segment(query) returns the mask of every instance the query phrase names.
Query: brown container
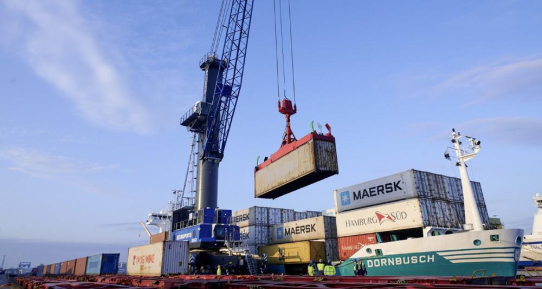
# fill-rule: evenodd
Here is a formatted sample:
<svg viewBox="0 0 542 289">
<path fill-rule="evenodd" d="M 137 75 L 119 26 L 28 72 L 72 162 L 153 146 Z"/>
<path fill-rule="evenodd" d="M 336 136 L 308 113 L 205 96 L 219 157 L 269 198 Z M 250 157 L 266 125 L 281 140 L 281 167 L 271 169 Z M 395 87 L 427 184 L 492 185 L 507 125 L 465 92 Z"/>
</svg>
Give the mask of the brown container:
<svg viewBox="0 0 542 289">
<path fill-rule="evenodd" d="M 66 273 L 67 265 L 68 261 L 63 261 L 65 262 L 61 262 L 60 268 L 59 275 L 65 275 Z"/>
<path fill-rule="evenodd" d="M 77 260 L 76 258 L 74 275 L 81 276 L 85 275 L 86 273 L 87 261 L 87 257 L 82 257 L 84 258 L 78 258 Z"/>
<path fill-rule="evenodd" d="M 339 254 L 340 260 L 346 260 L 358 251 L 364 246 L 377 243 L 377 239 L 376 234 L 367 234 L 344 237 L 338 238 Z"/>
<path fill-rule="evenodd" d="M 47 265 L 43 267 L 43 276 L 44 276 L 48 275 L 49 271 L 50 265 Z"/>
<path fill-rule="evenodd" d="M 150 244 L 162 242 L 169 240 L 169 232 L 161 232 L 163 233 L 154 234 L 156 235 L 151 235 L 150 240 Z"/>
<path fill-rule="evenodd" d="M 56 263 L 50 265 L 49 275 L 54 275 L 56 264 Z"/>
<path fill-rule="evenodd" d="M 319 135 L 315 133 L 311 133 L 296 142 L 285 145 L 255 169 L 255 198 L 261 198 L 274 199 L 324 179 L 333 175 L 338 174 L 338 165 L 335 141 L 334 137 Z"/>
<path fill-rule="evenodd" d="M 76 259 L 68 261 L 67 262 L 67 266 L 65 274 L 68 275 L 74 275 L 76 262 Z"/>
</svg>

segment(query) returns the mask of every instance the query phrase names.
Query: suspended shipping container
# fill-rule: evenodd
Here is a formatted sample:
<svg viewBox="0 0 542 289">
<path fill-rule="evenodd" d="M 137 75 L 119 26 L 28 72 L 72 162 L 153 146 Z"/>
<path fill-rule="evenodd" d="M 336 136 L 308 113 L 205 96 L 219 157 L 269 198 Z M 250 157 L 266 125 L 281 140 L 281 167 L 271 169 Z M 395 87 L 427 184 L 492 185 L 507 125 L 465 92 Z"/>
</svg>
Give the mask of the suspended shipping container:
<svg viewBox="0 0 542 289">
<path fill-rule="evenodd" d="M 337 239 L 337 230 L 335 217 L 323 216 L 319 217 L 290 222 L 273 226 L 271 243 L 280 243 L 301 241 L 323 239 Z"/>
<path fill-rule="evenodd" d="M 269 226 L 258 225 L 251 226 L 240 228 L 240 237 L 244 244 L 245 245 L 265 245 L 269 243 Z"/>
<path fill-rule="evenodd" d="M 260 164 L 255 169 L 255 197 L 273 199 L 329 177 L 338 173 L 338 166 L 337 155 L 334 136 L 328 135 L 320 135 L 314 132 L 298 140 L 283 146 L 267 160 Z"/>
<path fill-rule="evenodd" d="M 308 264 L 312 260 L 317 260 L 321 259 L 325 260 L 325 246 L 324 242 L 312 241 L 304 241 L 300 242 L 288 243 L 263 246 L 259 248 L 260 255 L 266 254 L 268 257 L 268 264 L 272 265 L 283 264 Z"/>
<path fill-rule="evenodd" d="M 268 212 L 269 208 L 263 207 L 254 206 L 249 208 L 237 211 L 232 213 L 232 219 L 234 224 L 240 227 L 245 227 L 255 225 L 268 225 L 269 222 L 268 217 Z"/>
<path fill-rule="evenodd" d="M 342 261 L 346 260 L 362 248 L 367 245 L 376 244 L 377 240 L 376 234 L 370 234 L 359 235 L 343 237 L 338 238 L 338 244 L 339 256 Z"/>
<path fill-rule="evenodd" d="M 167 242 L 157 243 L 141 246 L 129 248 L 128 254 L 127 271 L 127 275 L 144 276 L 158 276 L 176 274 L 188 274 L 189 270 L 189 244 L 185 241 L 165 241 Z"/>
<path fill-rule="evenodd" d="M 118 270 L 119 254 L 115 253 L 116 254 L 100 254 L 92 256 L 87 257 L 86 275 L 95 275 L 112 274 L 116 274 Z"/>
<path fill-rule="evenodd" d="M 337 190 L 334 191 L 335 204 L 337 212 L 340 212 L 398 201 L 413 198 L 422 198 L 450 202 L 463 202 L 463 198 L 461 182 L 459 178 L 450 177 L 411 169 L 407 171 Z M 472 182 L 474 194 L 479 208 L 483 211 L 487 211 L 480 183 L 478 182 Z"/>
<path fill-rule="evenodd" d="M 87 261 L 87 257 L 81 257 L 83 258 L 78 258 L 76 261 L 74 275 L 78 276 L 82 276 L 86 274 Z"/>
</svg>

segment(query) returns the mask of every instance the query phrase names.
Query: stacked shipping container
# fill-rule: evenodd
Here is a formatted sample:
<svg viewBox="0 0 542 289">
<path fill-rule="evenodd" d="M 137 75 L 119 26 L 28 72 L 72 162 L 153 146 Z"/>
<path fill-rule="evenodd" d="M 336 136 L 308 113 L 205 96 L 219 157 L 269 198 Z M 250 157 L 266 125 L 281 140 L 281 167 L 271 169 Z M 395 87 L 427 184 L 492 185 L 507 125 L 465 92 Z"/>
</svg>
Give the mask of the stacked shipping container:
<svg viewBox="0 0 542 289">
<path fill-rule="evenodd" d="M 128 260 L 126 270 L 127 275 L 146 276 L 158 276 L 174 274 L 188 274 L 189 270 L 189 246 L 187 241 L 166 241 L 164 242 L 154 243 L 147 245 L 129 248 L 128 255 Z"/>
<path fill-rule="evenodd" d="M 313 211 L 297 212 L 291 209 L 260 207 L 256 206 L 234 212 L 232 213 L 232 222 L 240 228 L 241 239 L 245 248 L 252 254 L 259 254 L 258 247 L 269 244 L 272 237 L 272 226 L 292 221 L 315 217 L 316 217 L 322 214 L 319 212 Z"/>
<path fill-rule="evenodd" d="M 334 191 L 335 201 L 335 210 L 337 214 L 337 231 L 339 239 L 339 253 L 342 260 L 346 259 L 364 245 L 373 244 L 378 241 L 378 233 L 415 228 L 434 227 L 461 229 L 465 221 L 465 216 L 461 183 L 461 179 L 415 170 L 409 170 L 404 172 L 341 189 Z M 480 183 L 472 182 L 474 193 L 483 222 L 489 227 L 489 218 Z"/>
<path fill-rule="evenodd" d="M 116 253 L 117 254 L 100 254 L 76 259 L 48 265 L 44 267 L 44 275 L 78 275 L 76 276 L 91 275 L 117 274 L 119 258 L 120 254 Z"/>
</svg>

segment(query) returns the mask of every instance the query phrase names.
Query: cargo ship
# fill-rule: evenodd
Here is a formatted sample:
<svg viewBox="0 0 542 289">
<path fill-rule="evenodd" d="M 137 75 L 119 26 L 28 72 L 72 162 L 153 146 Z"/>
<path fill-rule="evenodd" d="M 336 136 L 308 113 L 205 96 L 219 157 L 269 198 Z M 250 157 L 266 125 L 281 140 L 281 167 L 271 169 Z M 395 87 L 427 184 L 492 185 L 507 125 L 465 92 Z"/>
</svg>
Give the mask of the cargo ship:
<svg viewBox="0 0 542 289">
<path fill-rule="evenodd" d="M 434 222 L 441 216 L 426 212 L 432 208 L 451 205 L 449 193 L 454 184 L 444 181 L 428 182 L 438 185 L 434 189 L 423 187 L 428 183 L 423 177 L 423 172 L 409 171 L 394 178 L 383 179 L 379 184 L 370 183 L 361 188 L 352 187 L 334 191 L 337 211 L 337 229 L 339 234 L 355 227 L 363 227 L 374 232 L 379 232 L 377 243 L 363 246 L 355 253 L 338 266 L 338 274 L 345 276 L 353 275 L 353 260 L 362 260 L 369 276 L 423 275 L 436 276 L 470 276 L 474 274 L 481 274 L 501 276 L 516 276 L 523 238 L 523 229 L 490 229 L 487 214 L 479 208 L 479 198 L 473 189 L 473 185 L 469 179 L 465 162 L 476 156 L 480 148 L 480 142 L 474 138 L 469 137 L 470 148 L 460 148 L 460 133 L 453 130 L 452 141 L 457 157 L 456 165 L 460 170 L 465 224 L 460 228 L 454 228 L 450 224 Z M 422 193 L 428 189 L 444 192 L 440 195 L 434 195 L 430 198 Z M 384 205 L 374 206 L 375 201 L 384 198 L 392 202 Z M 444 157 L 451 159 L 447 150 Z M 361 207 L 368 206 L 358 210 L 347 210 Z M 389 231 L 392 227 L 400 230 Z M 439 183 L 444 187 L 439 190 Z M 411 197 L 411 199 L 395 201 Z"/>
<path fill-rule="evenodd" d="M 542 197 L 537 193 L 533 199 L 538 210 L 534 217 L 532 231 L 531 235 L 524 235 L 522 250 L 519 265 L 521 269 L 542 269 Z"/>
</svg>

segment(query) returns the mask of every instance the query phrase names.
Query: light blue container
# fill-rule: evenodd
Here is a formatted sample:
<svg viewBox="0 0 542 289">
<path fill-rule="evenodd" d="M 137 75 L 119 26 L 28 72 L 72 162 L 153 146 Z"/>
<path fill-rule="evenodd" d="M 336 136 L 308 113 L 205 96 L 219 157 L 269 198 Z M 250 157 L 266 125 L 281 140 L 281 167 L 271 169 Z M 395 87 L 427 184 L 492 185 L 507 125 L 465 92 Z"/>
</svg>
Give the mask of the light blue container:
<svg viewBox="0 0 542 289">
<path fill-rule="evenodd" d="M 120 254 L 116 253 L 117 254 L 101 254 L 90 256 L 87 259 L 86 275 L 96 275 L 113 274 L 117 274 L 119 257 Z"/>
<path fill-rule="evenodd" d="M 54 271 L 54 275 L 59 275 L 60 271 L 61 263 L 56 263 Z"/>
</svg>

